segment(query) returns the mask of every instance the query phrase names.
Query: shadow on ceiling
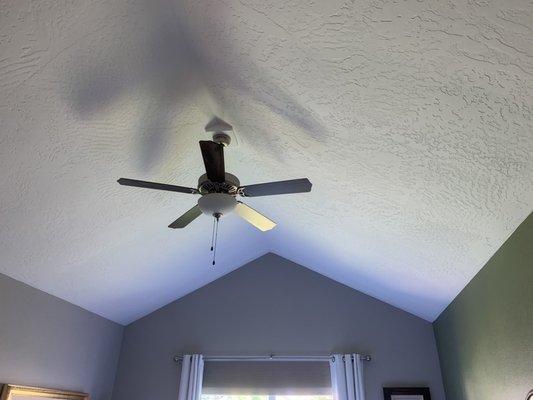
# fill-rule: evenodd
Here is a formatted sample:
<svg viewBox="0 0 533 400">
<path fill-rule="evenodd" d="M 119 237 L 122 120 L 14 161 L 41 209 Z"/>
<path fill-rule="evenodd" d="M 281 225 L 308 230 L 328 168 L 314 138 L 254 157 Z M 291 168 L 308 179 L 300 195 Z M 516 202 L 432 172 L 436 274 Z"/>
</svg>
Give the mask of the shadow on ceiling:
<svg viewBox="0 0 533 400">
<path fill-rule="evenodd" d="M 254 111 L 245 115 L 236 109 L 234 99 L 228 98 L 220 87 L 228 87 L 281 117 L 310 138 L 317 141 L 324 140 L 325 129 L 312 112 L 300 105 L 290 93 L 264 78 L 265 74 L 256 67 L 251 60 L 242 59 L 242 69 L 218 64 L 204 55 L 195 44 L 193 38 L 179 21 L 178 15 L 187 15 L 186 10 L 176 10 L 169 2 L 162 0 L 157 2 L 145 0 L 148 4 L 143 8 L 146 12 L 144 16 L 148 40 L 142 39 L 138 46 L 139 52 L 130 53 L 117 42 L 114 49 L 102 57 L 90 52 L 79 58 L 78 65 L 70 79 L 67 98 L 70 106 L 80 118 L 89 119 L 110 108 L 129 92 L 140 89 L 147 98 L 143 110 L 139 116 L 135 136 L 138 140 L 139 168 L 147 172 L 161 156 L 168 137 L 174 134 L 170 129 L 171 120 L 184 103 L 196 102 L 206 115 L 205 121 L 199 121 L 199 126 L 203 126 L 213 115 L 227 116 L 229 122 L 237 127 L 249 127 L 252 121 L 262 121 L 265 117 Z M 259 147 L 258 152 L 267 152 L 280 162 L 287 156 L 274 137 L 284 132 L 273 132 L 268 128 L 252 124 L 255 132 L 265 137 L 269 144 L 268 149 L 262 144 L 251 141 L 250 145 Z M 128 19 L 131 25 L 123 29 L 138 37 L 138 25 Z M 242 76 L 254 76 L 254 86 Z M 225 8 L 221 6 L 220 14 L 223 19 Z"/>
</svg>

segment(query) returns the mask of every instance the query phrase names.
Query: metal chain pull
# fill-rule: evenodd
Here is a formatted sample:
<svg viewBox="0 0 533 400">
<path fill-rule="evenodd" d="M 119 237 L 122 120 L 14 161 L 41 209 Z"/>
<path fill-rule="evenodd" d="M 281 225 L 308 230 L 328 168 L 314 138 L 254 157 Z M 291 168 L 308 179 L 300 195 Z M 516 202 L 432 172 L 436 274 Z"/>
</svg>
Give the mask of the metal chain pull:
<svg viewBox="0 0 533 400">
<path fill-rule="evenodd" d="M 212 245 L 211 249 L 213 252 L 213 256 L 212 265 L 214 266 L 216 262 L 217 238 L 218 239 L 219 220 L 221 216 L 220 212 L 213 215 L 215 219 L 214 222 L 213 232 L 212 241 Z"/>
<path fill-rule="evenodd" d="M 213 221 L 212 234 L 211 248 L 210 249 L 212 253 L 214 249 L 214 245 L 215 229 L 216 221 L 216 217 L 214 217 Z"/>
</svg>

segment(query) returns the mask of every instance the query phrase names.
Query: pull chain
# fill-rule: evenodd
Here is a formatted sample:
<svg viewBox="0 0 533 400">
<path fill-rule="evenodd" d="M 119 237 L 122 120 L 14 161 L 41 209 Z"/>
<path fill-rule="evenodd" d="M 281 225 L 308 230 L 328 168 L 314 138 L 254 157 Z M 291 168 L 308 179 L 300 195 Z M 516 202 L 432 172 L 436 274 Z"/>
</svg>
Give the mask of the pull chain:
<svg viewBox="0 0 533 400">
<path fill-rule="evenodd" d="M 218 235 L 219 219 L 221 215 L 222 214 L 216 213 L 218 214 L 214 214 L 214 220 L 213 231 L 212 242 L 211 251 L 213 251 L 213 259 L 212 264 L 214 267 L 216 258 L 217 241 Z"/>
<path fill-rule="evenodd" d="M 215 232 L 216 218 L 215 216 L 213 220 L 212 235 L 211 247 L 210 250 L 213 251 L 214 249 L 214 244 Z"/>
</svg>

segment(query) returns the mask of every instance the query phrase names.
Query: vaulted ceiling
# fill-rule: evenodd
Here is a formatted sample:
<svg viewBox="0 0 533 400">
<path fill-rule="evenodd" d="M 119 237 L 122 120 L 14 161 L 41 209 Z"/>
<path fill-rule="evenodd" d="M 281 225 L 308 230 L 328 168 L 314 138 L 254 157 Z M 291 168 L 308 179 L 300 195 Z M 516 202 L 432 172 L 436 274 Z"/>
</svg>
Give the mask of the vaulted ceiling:
<svg viewBox="0 0 533 400">
<path fill-rule="evenodd" d="M 137 0 L 50 2 L 14 0 L 1 2 L 0 15 L 0 272 L 121 323 L 128 323 L 267 252 L 272 251 L 345 284 L 432 321 L 478 271 L 533 208 L 533 4 L 524 0 L 468 2 L 450 1 L 271 1 L 255 0 L 193 1 Z M 121 187 L 115 182 L 119 176 L 193 186 L 204 169 L 197 141 L 209 138 L 202 128 L 216 114 L 235 126 L 232 145 L 226 150 L 226 168 L 246 183 L 307 177 L 314 183 L 312 193 L 251 199 L 247 202 L 279 223 L 276 229 L 263 234 L 231 214 L 221 221 L 218 265 L 210 266 L 211 219 L 202 217 L 183 230 L 168 230 L 167 225 L 196 202 L 196 196 Z"/>
</svg>

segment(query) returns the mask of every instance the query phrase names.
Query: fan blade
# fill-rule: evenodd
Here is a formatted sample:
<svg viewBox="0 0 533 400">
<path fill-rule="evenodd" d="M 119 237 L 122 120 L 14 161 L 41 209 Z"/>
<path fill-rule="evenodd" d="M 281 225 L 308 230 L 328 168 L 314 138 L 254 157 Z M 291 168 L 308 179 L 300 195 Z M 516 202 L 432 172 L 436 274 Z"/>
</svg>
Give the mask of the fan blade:
<svg viewBox="0 0 533 400">
<path fill-rule="evenodd" d="M 175 229 L 178 228 L 183 228 L 185 227 L 194 220 L 202 214 L 202 213 L 198 205 L 196 205 L 193 207 L 173 222 L 167 227 Z"/>
<path fill-rule="evenodd" d="M 212 141 L 199 141 L 200 146 L 207 175 L 208 179 L 213 182 L 221 183 L 225 181 L 225 169 L 224 160 L 223 145 L 217 143 Z"/>
<path fill-rule="evenodd" d="M 239 188 L 242 195 L 246 197 L 255 197 L 273 195 L 309 192 L 311 191 L 312 184 L 307 178 L 298 179 L 265 183 L 245 186 Z"/>
<path fill-rule="evenodd" d="M 235 211 L 238 215 L 261 231 L 267 231 L 275 227 L 276 223 L 258 212 L 249 206 L 239 201 L 236 206 Z"/>
<path fill-rule="evenodd" d="M 184 193 L 195 194 L 199 193 L 197 189 L 178 186 L 166 184 L 137 180 L 130 179 L 124 178 L 120 178 L 117 182 L 122 185 L 129 186 L 153 189 L 169 191 Z"/>
</svg>

